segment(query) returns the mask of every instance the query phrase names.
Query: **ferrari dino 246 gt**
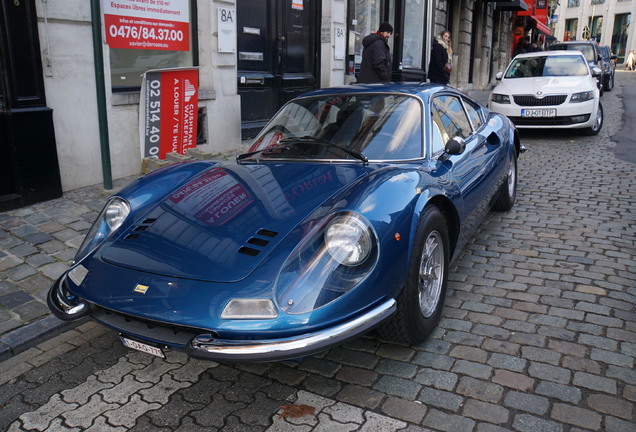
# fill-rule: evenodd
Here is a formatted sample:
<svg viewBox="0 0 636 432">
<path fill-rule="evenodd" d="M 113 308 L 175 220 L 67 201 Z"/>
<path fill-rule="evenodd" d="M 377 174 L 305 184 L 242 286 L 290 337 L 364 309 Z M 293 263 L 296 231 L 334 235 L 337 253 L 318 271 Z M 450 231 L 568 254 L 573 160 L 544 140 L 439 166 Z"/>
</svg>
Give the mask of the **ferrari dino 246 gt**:
<svg viewBox="0 0 636 432">
<path fill-rule="evenodd" d="M 51 288 L 47 302 L 57 317 L 67 320 L 88 316 L 120 333 L 124 345 L 160 356 L 168 349 L 182 350 L 194 357 L 226 362 L 269 361 L 302 357 L 328 349 L 377 327 L 382 338 L 409 343 L 422 342 L 440 320 L 446 291 L 449 267 L 491 208 L 508 211 L 516 200 L 517 158 L 524 149 L 513 124 L 504 116 L 492 112 L 459 92 L 444 86 L 421 84 L 351 86 L 318 90 L 301 96 L 285 104 L 259 134 L 248 152 L 231 161 L 197 161 L 174 164 L 141 177 L 110 198 L 86 236 L 70 269 Z"/>
</svg>

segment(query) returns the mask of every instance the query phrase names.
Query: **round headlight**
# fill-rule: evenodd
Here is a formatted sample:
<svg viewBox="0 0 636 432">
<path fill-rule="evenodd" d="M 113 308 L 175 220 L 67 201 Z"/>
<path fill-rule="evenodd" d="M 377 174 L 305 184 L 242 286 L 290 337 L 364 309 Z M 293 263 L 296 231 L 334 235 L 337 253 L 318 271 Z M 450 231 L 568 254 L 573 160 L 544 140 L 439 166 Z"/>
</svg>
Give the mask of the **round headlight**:
<svg viewBox="0 0 636 432">
<path fill-rule="evenodd" d="M 83 259 L 93 250 L 103 242 L 106 238 L 120 227 L 128 216 L 130 212 L 130 205 L 124 199 L 117 197 L 113 197 L 108 202 L 86 235 L 80 247 L 77 252 L 73 262 L 76 263 Z"/>
<path fill-rule="evenodd" d="M 338 216 L 331 221 L 325 231 L 325 242 L 327 250 L 334 260 L 343 265 L 354 266 L 363 263 L 370 254 L 372 247 L 372 238 L 368 224 L 357 217 L 352 215 Z"/>
<path fill-rule="evenodd" d="M 104 219 L 109 227 L 111 232 L 117 230 L 126 218 L 130 212 L 130 208 L 127 202 L 123 200 L 118 198 L 114 198 L 109 202 L 104 211 Z"/>
</svg>

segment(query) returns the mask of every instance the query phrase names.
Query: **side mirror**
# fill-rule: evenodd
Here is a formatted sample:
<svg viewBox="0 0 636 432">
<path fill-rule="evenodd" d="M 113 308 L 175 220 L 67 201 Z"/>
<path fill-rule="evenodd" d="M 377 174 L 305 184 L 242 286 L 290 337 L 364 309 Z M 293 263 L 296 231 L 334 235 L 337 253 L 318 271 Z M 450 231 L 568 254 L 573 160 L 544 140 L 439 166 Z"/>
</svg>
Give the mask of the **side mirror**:
<svg viewBox="0 0 636 432">
<path fill-rule="evenodd" d="M 602 70 L 600 68 L 596 67 L 592 67 L 592 74 L 594 77 L 598 77 L 601 76 L 602 72 Z"/>
<path fill-rule="evenodd" d="M 465 142 L 463 138 L 458 136 L 455 136 L 447 141 L 445 148 L 445 153 L 452 155 L 458 155 L 462 154 L 465 150 L 466 146 Z"/>
<path fill-rule="evenodd" d="M 503 72 L 498 72 L 496 75 L 496 80 L 501 80 L 503 77 Z"/>
</svg>

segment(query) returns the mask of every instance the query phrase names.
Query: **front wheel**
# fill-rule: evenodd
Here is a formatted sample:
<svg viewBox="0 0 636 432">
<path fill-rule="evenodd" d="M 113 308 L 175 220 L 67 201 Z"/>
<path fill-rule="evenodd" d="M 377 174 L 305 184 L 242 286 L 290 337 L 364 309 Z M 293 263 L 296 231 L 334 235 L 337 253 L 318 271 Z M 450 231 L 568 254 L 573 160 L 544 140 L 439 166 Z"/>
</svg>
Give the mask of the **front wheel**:
<svg viewBox="0 0 636 432">
<path fill-rule="evenodd" d="M 397 311 L 379 330 L 380 336 L 388 340 L 413 344 L 423 341 L 436 327 L 441 317 L 447 286 L 449 258 L 450 249 L 447 223 L 441 211 L 432 204 L 425 209 L 418 223 L 415 243 L 406 283 L 397 300 Z"/>
<path fill-rule="evenodd" d="M 585 135 L 592 136 L 597 135 L 600 131 L 603 124 L 603 108 L 601 103 L 599 101 L 599 104 L 595 121 L 592 126 L 591 126 L 582 130 Z"/>
<path fill-rule="evenodd" d="M 496 201 L 493 206 L 493 210 L 500 211 L 509 211 L 513 206 L 516 200 L 517 182 L 517 158 L 513 157 L 511 161 L 506 179 L 499 189 Z"/>
</svg>

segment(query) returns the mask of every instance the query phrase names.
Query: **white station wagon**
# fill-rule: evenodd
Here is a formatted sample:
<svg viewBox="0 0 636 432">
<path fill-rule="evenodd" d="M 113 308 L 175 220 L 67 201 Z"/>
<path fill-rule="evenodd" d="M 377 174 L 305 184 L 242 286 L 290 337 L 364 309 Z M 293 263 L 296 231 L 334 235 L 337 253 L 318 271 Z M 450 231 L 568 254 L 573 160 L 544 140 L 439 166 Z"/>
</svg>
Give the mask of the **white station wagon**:
<svg viewBox="0 0 636 432">
<path fill-rule="evenodd" d="M 490 109 L 508 116 L 518 128 L 578 128 L 588 135 L 597 135 L 603 124 L 603 110 L 600 100 L 600 94 L 595 77 L 600 76 L 601 72 L 597 67 L 591 68 L 582 53 L 575 51 L 543 51 L 517 55 L 510 63 L 504 73 L 499 72 L 496 77 L 501 82 L 493 89 L 489 102 Z"/>
</svg>

